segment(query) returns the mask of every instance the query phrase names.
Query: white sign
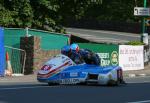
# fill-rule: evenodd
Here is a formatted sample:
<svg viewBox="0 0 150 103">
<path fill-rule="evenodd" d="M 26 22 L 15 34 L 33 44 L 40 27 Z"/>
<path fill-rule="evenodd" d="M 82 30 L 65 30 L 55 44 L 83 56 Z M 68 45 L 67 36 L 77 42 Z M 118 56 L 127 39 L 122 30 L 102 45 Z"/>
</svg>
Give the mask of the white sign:
<svg viewBox="0 0 150 103">
<path fill-rule="evenodd" d="M 144 69 L 144 63 L 143 48 L 144 50 L 143 46 L 138 46 L 124 45 L 119 45 L 119 67 L 120 65 L 123 69 L 124 70 L 139 70 Z"/>
<path fill-rule="evenodd" d="M 150 8 L 138 7 L 134 7 L 134 15 L 137 16 L 150 16 Z"/>
</svg>

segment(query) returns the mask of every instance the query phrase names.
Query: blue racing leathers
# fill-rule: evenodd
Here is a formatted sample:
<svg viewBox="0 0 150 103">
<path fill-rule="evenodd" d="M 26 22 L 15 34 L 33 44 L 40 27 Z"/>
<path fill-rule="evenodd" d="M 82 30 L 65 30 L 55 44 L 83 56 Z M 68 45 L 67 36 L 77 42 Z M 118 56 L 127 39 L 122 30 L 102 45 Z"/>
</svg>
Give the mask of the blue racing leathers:
<svg viewBox="0 0 150 103">
<path fill-rule="evenodd" d="M 89 64 L 100 65 L 100 60 L 99 56 L 95 53 L 88 49 L 81 49 L 79 52 L 79 53 L 82 57 L 86 64 Z"/>
<path fill-rule="evenodd" d="M 70 59 L 71 58 L 76 64 L 80 64 L 85 62 L 84 61 L 82 57 L 79 52 L 73 51 L 71 51 Z"/>
</svg>

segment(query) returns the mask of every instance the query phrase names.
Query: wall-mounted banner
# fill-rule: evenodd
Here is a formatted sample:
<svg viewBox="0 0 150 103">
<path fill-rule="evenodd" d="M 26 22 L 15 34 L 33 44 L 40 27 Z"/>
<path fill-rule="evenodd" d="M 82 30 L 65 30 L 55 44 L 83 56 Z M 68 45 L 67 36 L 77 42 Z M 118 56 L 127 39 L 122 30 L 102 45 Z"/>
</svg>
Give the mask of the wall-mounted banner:
<svg viewBox="0 0 150 103">
<path fill-rule="evenodd" d="M 124 70 L 137 70 L 144 69 L 144 54 L 143 56 L 144 47 L 142 46 L 138 46 L 124 45 L 120 45 L 119 48 L 119 67 L 120 65 L 123 69 Z"/>
<path fill-rule="evenodd" d="M 5 64 L 4 65 L 5 60 L 4 47 L 4 33 L 3 28 L 0 27 L 0 76 L 4 76 L 4 66 Z"/>
<path fill-rule="evenodd" d="M 112 52 L 98 53 L 97 53 L 100 58 L 100 65 L 103 66 L 108 66 L 113 65 L 114 66 L 118 65 L 118 52 L 116 51 L 112 51 Z"/>
</svg>

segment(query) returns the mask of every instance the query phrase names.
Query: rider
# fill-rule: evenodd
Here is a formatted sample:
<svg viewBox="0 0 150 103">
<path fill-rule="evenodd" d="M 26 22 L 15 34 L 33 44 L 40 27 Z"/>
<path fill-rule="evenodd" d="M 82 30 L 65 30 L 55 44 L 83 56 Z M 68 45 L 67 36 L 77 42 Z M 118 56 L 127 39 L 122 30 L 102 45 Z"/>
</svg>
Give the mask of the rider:
<svg viewBox="0 0 150 103">
<path fill-rule="evenodd" d="M 80 64 L 84 62 L 84 61 L 80 53 L 79 52 L 79 48 L 78 44 L 73 43 L 73 44 L 70 45 L 71 51 L 71 56 L 70 57 L 75 63 Z"/>
<path fill-rule="evenodd" d="M 61 53 L 61 54 L 65 55 L 72 59 L 76 64 L 80 64 L 84 62 L 80 54 L 79 53 L 79 46 L 77 44 L 73 44 L 71 45 L 67 45 L 63 47 L 62 46 Z"/>
</svg>

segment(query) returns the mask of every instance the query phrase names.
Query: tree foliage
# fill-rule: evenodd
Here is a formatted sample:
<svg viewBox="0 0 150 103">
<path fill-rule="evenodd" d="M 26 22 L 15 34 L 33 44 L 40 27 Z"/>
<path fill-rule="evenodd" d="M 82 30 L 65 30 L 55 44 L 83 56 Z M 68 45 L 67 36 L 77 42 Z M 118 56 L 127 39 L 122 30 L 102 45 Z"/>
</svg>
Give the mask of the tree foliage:
<svg viewBox="0 0 150 103">
<path fill-rule="evenodd" d="M 1 26 L 10 27 L 19 27 L 23 28 L 28 27 L 39 29 L 50 30 L 48 31 L 64 32 L 64 28 L 60 25 L 69 23 L 79 21 L 77 20 L 82 20 L 86 19 L 100 21 L 115 21 L 134 22 L 138 22 L 139 18 L 133 15 L 133 11 L 135 6 L 142 7 L 143 5 L 143 0 L 0 0 L 0 24 Z M 147 6 L 150 6 L 150 2 L 147 0 Z"/>
</svg>

